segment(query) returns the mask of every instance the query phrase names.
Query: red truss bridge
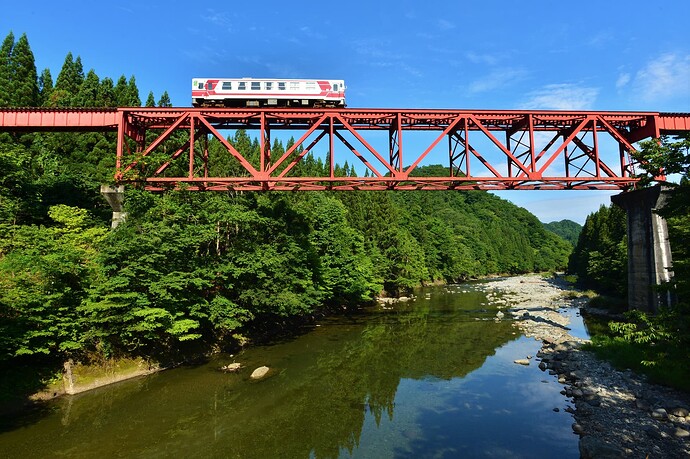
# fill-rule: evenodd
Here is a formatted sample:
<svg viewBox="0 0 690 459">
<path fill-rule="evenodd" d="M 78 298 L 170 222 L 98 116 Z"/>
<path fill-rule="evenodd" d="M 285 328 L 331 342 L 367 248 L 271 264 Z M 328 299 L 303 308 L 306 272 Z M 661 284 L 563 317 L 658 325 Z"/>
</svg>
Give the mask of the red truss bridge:
<svg viewBox="0 0 690 459">
<path fill-rule="evenodd" d="M 154 191 L 176 188 L 195 190 L 414 190 L 480 189 L 487 190 L 522 189 L 630 189 L 636 184 L 635 143 L 641 140 L 690 131 L 690 113 L 498 110 L 330 109 L 222 108 L 119 108 L 111 109 L 0 109 L 0 130 L 20 132 L 51 131 L 113 131 L 117 135 L 115 182 L 136 183 Z M 253 131 L 259 143 L 259 156 L 238 150 L 226 137 L 238 129 Z M 301 176 L 299 165 L 310 152 L 320 159 L 329 173 L 318 176 Z M 294 143 L 279 155 L 271 150 L 273 139 L 294 138 Z M 214 174 L 216 161 L 232 165 L 233 174 Z M 336 176 L 336 164 L 343 165 L 345 161 L 354 166 L 343 176 Z M 419 173 L 419 165 L 443 165 L 433 168 L 433 176 Z M 214 137 L 217 141 L 212 154 L 208 146 Z"/>
</svg>

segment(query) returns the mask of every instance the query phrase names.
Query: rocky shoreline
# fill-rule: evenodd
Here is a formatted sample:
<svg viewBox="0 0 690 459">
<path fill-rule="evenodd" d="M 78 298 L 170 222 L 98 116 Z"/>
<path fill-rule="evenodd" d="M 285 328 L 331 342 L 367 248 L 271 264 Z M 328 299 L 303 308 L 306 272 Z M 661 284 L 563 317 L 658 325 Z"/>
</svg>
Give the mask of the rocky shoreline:
<svg viewBox="0 0 690 459">
<path fill-rule="evenodd" d="M 549 373 L 564 386 L 562 393 L 573 401 L 574 407 L 565 409 L 574 415 L 573 432 L 580 436 L 579 449 L 582 458 L 690 458 L 690 395 L 647 382 L 645 377 L 628 370 L 620 371 L 580 347 L 587 340 L 571 336 L 568 325 L 570 319 L 557 311 L 564 307 L 578 307 L 586 311 L 588 301 L 584 298 L 569 298 L 565 293 L 572 290 L 564 281 L 533 276 L 519 276 L 494 281 L 486 284 L 491 299 L 505 305 L 505 312 L 498 312 L 497 321 L 509 313 L 514 318 L 515 324 L 525 335 L 543 342 L 535 360 L 541 370 Z M 524 365 L 523 359 L 515 362 Z"/>
</svg>

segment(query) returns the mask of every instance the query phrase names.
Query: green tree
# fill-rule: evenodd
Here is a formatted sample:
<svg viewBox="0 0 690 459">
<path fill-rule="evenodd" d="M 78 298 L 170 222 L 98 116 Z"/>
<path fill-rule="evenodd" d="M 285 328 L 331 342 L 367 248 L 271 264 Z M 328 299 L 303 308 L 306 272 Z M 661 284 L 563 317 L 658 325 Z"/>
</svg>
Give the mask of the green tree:
<svg viewBox="0 0 690 459">
<path fill-rule="evenodd" d="M 147 100 L 145 104 L 146 107 L 156 107 L 154 95 L 152 91 L 150 91 L 148 95 Z"/>
<path fill-rule="evenodd" d="M 80 86 L 72 101 L 72 106 L 83 107 L 96 107 L 100 105 L 101 84 L 99 78 L 93 69 L 91 69 Z"/>
<path fill-rule="evenodd" d="M 10 60 L 12 90 L 11 105 L 21 107 L 34 107 L 39 105 L 39 96 L 38 79 L 34 56 L 30 48 L 26 34 L 22 34 L 12 50 Z"/>
<path fill-rule="evenodd" d="M 50 227 L 18 226 L 11 228 L 11 236 L 3 240 L 3 255 L 0 259 L 0 308 L 2 312 L 0 322 L 3 356 L 6 360 L 14 356 L 40 354 L 63 356 L 74 355 L 82 349 L 83 333 L 86 325 L 78 313 L 78 307 L 85 296 L 96 269 L 95 259 L 98 245 L 107 232 L 107 228 L 92 225 L 87 212 L 83 209 L 59 205 L 51 208 L 49 214 L 55 225 Z"/>
<path fill-rule="evenodd" d="M 49 106 L 58 107 L 66 107 L 71 105 L 74 97 L 78 94 L 80 87 L 84 80 L 84 75 L 80 57 L 78 56 L 75 61 L 71 52 L 69 52 L 66 57 L 56 81 L 54 90 L 51 95 Z"/>
<path fill-rule="evenodd" d="M 158 107 L 172 107 L 172 103 L 170 99 L 169 95 L 167 91 L 164 91 L 161 96 L 158 102 Z"/>
<path fill-rule="evenodd" d="M 108 77 L 104 77 L 101 81 L 98 93 L 97 100 L 97 107 L 116 107 L 116 98 L 114 86 L 112 79 Z"/>
<path fill-rule="evenodd" d="M 54 89 L 52 76 L 50 70 L 47 68 L 42 71 L 42 72 L 38 79 L 39 93 L 39 101 L 41 106 L 44 106 L 50 101 L 51 95 Z"/>
<path fill-rule="evenodd" d="M 624 210 L 612 205 L 608 207 L 603 206 L 596 212 L 588 216 L 577 243 L 569 261 L 569 272 L 577 274 L 579 283 L 584 286 L 623 296 L 627 290 L 627 220 Z"/>
<path fill-rule="evenodd" d="M 0 46 L 0 107 L 6 107 L 11 106 L 12 92 L 12 65 L 11 60 L 12 52 L 15 43 L 14 34 L 10 31 Z"/>
</svg>

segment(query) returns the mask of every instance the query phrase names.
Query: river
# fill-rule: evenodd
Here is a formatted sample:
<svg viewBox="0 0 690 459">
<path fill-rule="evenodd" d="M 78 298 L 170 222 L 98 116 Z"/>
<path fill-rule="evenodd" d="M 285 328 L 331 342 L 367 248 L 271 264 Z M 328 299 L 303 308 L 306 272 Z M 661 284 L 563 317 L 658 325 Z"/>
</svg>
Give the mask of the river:
<svg viewBox="0 0 690 459">
<path fill-rule="evenodd" d="M 579 458 L 578 437 L 571 432 L 572 416 L 563 410 L 570 404 L 555 377 L 539 370 L 535 361 L 527 367 L 513 362 L 536 354 L 542 343 L 525 337 L 507 320 L 494 320 L 499 306 L 489 303 L 481 282 L 419 289 L 412 301 L 373 306 L 348 315 L 326 318 L 295 337 L 265 346 L 254 346 L 234 356 L 220 354 L 204 365 L 177 368 L 48 402 L 43 408 L 6 420 L 0 426 L 0 457 L 140 458 L 194 457 L 217 458 L 466 458 Z M 272 369 L 267 379 L 250 381 L 251 370 L 264 364 Z M 240 362 L 244 368 L 237 374 L 220 372 L 219 367 L 232 362 Z M 581 319 L 572 313 L 574 323 Z"/>
</svg>

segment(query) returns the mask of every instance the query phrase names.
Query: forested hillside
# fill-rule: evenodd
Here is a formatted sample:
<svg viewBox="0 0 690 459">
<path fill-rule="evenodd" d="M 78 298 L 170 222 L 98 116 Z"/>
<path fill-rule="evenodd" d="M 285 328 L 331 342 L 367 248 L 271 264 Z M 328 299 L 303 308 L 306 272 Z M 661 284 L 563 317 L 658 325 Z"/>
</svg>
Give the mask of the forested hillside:
<svg viewBox="0 0 690 459">
<path fill-rule="evenodd" d="M 243 342 L 260 324 L 281 322 L 290 317 L 308 315 L 321 309 L 362 304 L 380 294 L 398 294 L 424 282 L 454 282 L 483 275 L 564 269 L 572 247 L 544 228 L 534 216 L 504 200 L 483 192 L 309 192 L 297 193 L 175 192 L 152 194 L 128 186 L 125 199 L 127 221 L 114 230 L 110 230 L 110 209 L 99 193 L 100 184 L 112 182 L 116 142 L 113 133 L 52 133 L 20 134 L 0 133 L 0 361 L 27 364 L 40 357 L 59 363 L 69 358 L 90 360 L 121 356 L 142 356 L 155 359 L 171 351 L 184 352 Z M 68 54 L 55 82 L 47 68 L 38 75 L 26 35 L 16 40 L 11 33 L 3 40 L 0 67 L 0 106 L 141 106 L 135 77 L 100 78 L 93 69 L 84 74 L 81 58 Z M 258 157 L 259 141 L 238 130 L 227 139 L 250 159 Z M 295 173 L 329 167 L 316 154 L 307 156 Z M 214 160 L 215 173 L 232 173 L 233 165 Z M 354 174 L 354 169 L 346 164 L 335 167 L 339 175 Z M 156 105 L 169 107 L 171 99 L 163 92 Z M 210 155 L 219 155 L 220 143 L 210 141 Z M 277 153 L 289 146 L 276 138 L 273 149 Z M 146 106 L 156 104 L 154 94 L 147 95 Z"/>
<path fill-rule="evenodd" d="M 544 223 L 545 228 L 569 242 L 574 246 L 576 245 L 580 234 L 582 230 L 582 225 L 570 220 L 566 220 L 556 221 L 548 223 Z"/>
</svg>

